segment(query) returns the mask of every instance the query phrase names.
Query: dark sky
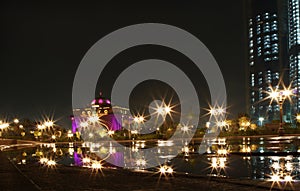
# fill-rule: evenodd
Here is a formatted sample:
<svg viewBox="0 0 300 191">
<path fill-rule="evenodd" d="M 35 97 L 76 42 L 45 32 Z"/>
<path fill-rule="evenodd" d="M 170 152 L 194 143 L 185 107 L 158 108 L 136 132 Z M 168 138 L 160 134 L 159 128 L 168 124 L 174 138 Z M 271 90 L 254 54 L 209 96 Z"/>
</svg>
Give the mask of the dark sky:
<svg viewBox="0 0 300 191">
<path fill-rule="evenodd" d="M 0 114 L 15 114 L 23 117 L 38 118 L 42 114 L 55 113 L 55 118 L 60 118 L 64 125 L 72 111 L 72 85 L 76 70 L 81 60 L 90 47 L 102 37 L 119 28 L 138 23 L 152 22 L 170 24 L 186 30 L 200 39 L 208 48 L 217 60 L 225 79 L 228 95 L 229 112 L 235 115 L 240 112 L 245 112 L 245 85 L 244 56 L 245 52 L 244 29 L 244 14 L 243 1 L 238 0 L 230 1 L 210 1 L 205 3 L 201 1 L 190 2 L 184 1 L 164 1 L 164 3 L 141 3 L 118 2 L 112 3 L 78 3 L 32 2 L 28 1 L 20 3 L 7 1 L 0 1 L 0 19 L 1 26 L 0 35 L 1 39 L 0 74 L 1 91 L 0 108 Z M 139 56 L 141 51 L 153 52 L 152 56 L 165 57 L 173 57 L 169 50 L 156 51 L 154 47 L 141 47 L 140 50 L 129 50 L 127 60 L 124 52 L 119 57 L 130 62 L 135 55 Z M 109 90 L 109 87 L 97 87 L 103 90 Z M 185 69 L 190 72 L 193 70 Z M 137 54 L 132 53 L 137 51 Z"/>
</svg>

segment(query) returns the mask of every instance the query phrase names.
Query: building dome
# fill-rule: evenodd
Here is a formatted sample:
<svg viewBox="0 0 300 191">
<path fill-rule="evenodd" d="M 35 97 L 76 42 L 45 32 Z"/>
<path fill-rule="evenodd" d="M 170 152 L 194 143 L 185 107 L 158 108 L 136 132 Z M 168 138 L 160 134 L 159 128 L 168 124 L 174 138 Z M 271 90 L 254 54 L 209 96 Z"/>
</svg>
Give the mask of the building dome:
<svg viewBox="0 0 300 191">
<path fill-rule="evenodd" d="M 95 107 L 97 112 L 99 114 L 108 114 L 112 113 L 111 101 L 108 99 L 102 96 L 101 92 L 100 95 L 100 96 L 95 98 L 91 103 L 91 105 L 94 109 Z"/>
</svg>

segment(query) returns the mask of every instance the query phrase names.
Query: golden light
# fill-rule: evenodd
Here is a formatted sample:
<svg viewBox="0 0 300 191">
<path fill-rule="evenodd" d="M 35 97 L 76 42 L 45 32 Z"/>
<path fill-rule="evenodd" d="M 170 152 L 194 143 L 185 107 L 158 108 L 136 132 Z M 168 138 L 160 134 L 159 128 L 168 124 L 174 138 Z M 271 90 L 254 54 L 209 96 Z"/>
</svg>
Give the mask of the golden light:
<svg viewBox="0 0 300 191">
<path fill-rule="evenodd" d="M 12 121 L 17 124 L 19 123 L 19 120 L 16 118 Z"/>
<path fill-rule="evenodd" d="M 102 165 L 100 161 L 93 161 L 91 167 L 92 169 L 97 171 L 102 169 Z"/>
<path fill-rule="evenodd" d="M 9 127 L 9 123 L 1 123 L 0 126 L 0 130 L 1 130 L 5 129 Z"/>
<path fill-rule="evenodd" d="M 189 153 L 189 147 L 188 146 L 184 146 L 182 149 L 182 152 Z"/>
<path fill-rule="evenodd" d="M 73 136 L 73 134 L 71 130 L 69 130 L 67 134 L 68 139 L 69 138 L 72 138 Z"/>
<path fill-rule="evenodd" d="M 180 129 L 184 132 L 188 132 L 189 131 L 189 127 L 186 125 L 185 125 Z"/>
<path fill-rule="evenodd" d="M 87 157 L 86 157 L 82 159 L 82 162 L 85 163 L 90 163 L 91 161 L 91 159 Z"/>
<path fill-rule="evenodd" d="M 135 116 L 134 118 L 134 122 L 139 123 L 145 122 L 143 121 L 145 120 L 143 116 Z"/>
<path fill-rule="evenodd" d="M 161 166 L 159 169 L 160 174 L 162 175 L 171 174 L 169 175 L 173 174 L 174 171 L 172 167 L 170 166 L 169 166 L 163 165 L 165 166 Z"/>
<path fill-rule="evenodd" d="M 138 123 L 139 121 L 139 117 L 134 117 L 134 122 Z"/>
<path fill-rule="evenodd" d="M 110 130 L 108 132 L 109 137 L 110 135 L 111 137 L 114 133 L 114 131 Z"/>
<path fill-rule="evenodd" d="M 57 138 L 55 137 L 57 136 L 53 135 L 51 137 L 53 140 Z"/>
<path fill-rule="evenodd" d="M 140 122 L 143 122 L 144 121 L 144 117 L 142 116 L 140 116 L 139 119 Z"/>
<path fill-rule="evenodd" d="M 225 109 L 221 108 L 218 108 L 217 111 L 218 114 L 222 114 L 225 113 Z"/>
<path fill-rule="evenodd" d="M 44 124 L 44 126 L 48 127 L 52 127 L 54 124 L 54 122 L 52 121 L 45 121 Z"/>
<path fill-rule="evenodd" d="M 50 159 L 51 160 L 48 160 L 46 164 L 47 164 L 48 167 L 52 167 L 56 165 L 56 162 L 55 161 Z"/>
<path fill-rule="evenodd" d="M 71 154 L 71 157 L 74 153 L 74 148 L 69 148 L 68 150 L 70 156 Z"/>
<path fill-rule="evenodd" d="M 172 174 L 173 172 L 173 168 L 169 167 L 167 170 L 167 173 Z"/>
<path fill-rule="evenodd" d="M 161 166 L 159 170 L 159 171 L 161 174 L 165 174 L 166 172 L 166 168 L 163 166 Z"/>
<path fill-rule="evenodd" d="M 209 112 L 211 115 L 216 115 L 217 114 L 217 110 L 213 108 L 211 108 Z"/>
<path fill-rule="evenodd" d="M 285 165 L 287 171 L 292 171 L 293 169 L 293 164 L 292 163 L 288 161 Z"/>
<path fill-rule="evenodd" d="M 156 112 L 161 115 L 165 114 L 164 113 L 164 108 L 162 107 L 158 107 L 157 109 L 156 107 Z"/>
<path fill-rule="evenodd" d="M 157 107 L 155 109 L 157 114 L 158 114 L 164 117 L 167 115 L 171 115 L 172 111 L 172 106 L 168 105 L 164 103 L 160 104 L 162 105 L 157 105 Z"/>
<path fill-rule="evenodd" d="M 219 165 L 221 169 L 222 168 L 225 168 L 225 162 L 222 160 L 221 160 Z"/>
<path fill-rule="evenodd" d="M 93 116 L 91 116 L 87 119 L 92 123 L 97 123 L 99 121 L 99 117 L 95 115 Z"/>
<path fill-rule="evenodd" d="M 166 114 L 170 114 L 171 110 L 171 107 L 169 106 L 165 106 L 164 110 Z"/>
<path fill-rule="evenodd" d="M 275 170 L 279 170 L 280 168 L 279 162 L 274 162 L 272 165 L 272 166 Z"/>
<path fill-rule="evenodd" d="M 84 128 L 87 127 L 88 127 L 88 122 L 82 122 L 81 121 L 80 126 Z"/>
<path fill-rule="evenodd" d="M 226 113 L 226 109 L 222 107 L 210 107 L 209 111 L 208 109 L 210 115 L 213 116 L 222 115 Z"/>
<path fill-rule="evenodd" d="M 293 180 L 292 176 L 288 175 L 287 174 L 284 178 L 285 181 L 288 182 L 292 182 Z"/>
<path fill-rule="evenodd" d="M 48 161 L 48 159 L 43 157 L 42 159 L 41 157 L 39 162 L 42 164 L 46 164 Z"/>
<path fill-rule="evenodd" d="M 146 166 L 146 161 L 143 159 L 139 159 L 136 161 L 136 165 L 139 166 Z"/>
<path fill-rule="evenodd" d="M 265 92 L 269 94 L 269 96 L 267 98 L 271 99 L 271 103 L 272 103 L 274 99 L 277 102 L 283 102 L 287 97 L 290 101 L 291 98 L 289 97 L 293 95 L 293 90 L 290 89 L 290 87 L 287 88 L 284 86 L 283 90 L 278 90 L 276 87 L 275 91 L 273 88 L 269 88 L 272 90 L 269 92 Z"/>
<path fill-rule="evenodd" d="M 297 114 L 296 119 L 298 121 L 300 121 L 300 114 Z"/>
<path fill-rule="evenodd" d="M 282 95 L 287 97 L 291 95 L 292 95 L 292 91 L 288 89 L 284 89 L 286 90 L 282 91 Z"/>
<path fill-rule="evenodd" d="M 37 126 L 38 130 L 42 130 L 45 129 L 45 125 L 42 125 L 38 124 Z"/>
<path fill-rule="evenodd" d="M 275 182 L 279 182 L 280 181 L 280 177 L 276 174 L 271 176 L 271 181 Z"/>
<path fill-rule="evenodd" d="M 279 91 L 278 93 L 275 89 L 275 92 L 273 89 L 269 95 L 270 98 L 278 100 L 277 99 L 279 95 Z"/>
<path fill-rule="evenodd" d="M 229 152 L 225 149 L 218 149 L 217 153 L 220 155 L 227 155 L 228 153 Z"/>
<path fill-rule="evenodd" d="M 218 158 L 214 157 L 210 160 L 212 160 L 211 167 L 213 168 L 217 168 L 218 164 L 217 163 L 217 159 Z"/>
</svg>

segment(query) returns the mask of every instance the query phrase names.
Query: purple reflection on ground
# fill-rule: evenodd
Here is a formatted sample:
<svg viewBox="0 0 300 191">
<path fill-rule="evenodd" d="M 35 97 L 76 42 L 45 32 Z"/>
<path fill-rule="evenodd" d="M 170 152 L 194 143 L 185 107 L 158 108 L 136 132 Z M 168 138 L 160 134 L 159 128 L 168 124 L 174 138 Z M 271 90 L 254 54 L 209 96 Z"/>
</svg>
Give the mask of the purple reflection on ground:
<svg viewBox="0 0 300 191">
<path fill-rule="evenodd" d="M 83 165 L 82 160 L 82 155 L 77 153 L 78 152 L 74 152 L 74 164 L 77 166 L 82 166 Z"/>
<path fill-rule="evenodd" d="M 111 153 L 110 158 L 114 165 L 122 167 L 123 165 L 124 167 L 124 153 L 122 152 L 117 152 L 112 154 Z"/>
</svg>

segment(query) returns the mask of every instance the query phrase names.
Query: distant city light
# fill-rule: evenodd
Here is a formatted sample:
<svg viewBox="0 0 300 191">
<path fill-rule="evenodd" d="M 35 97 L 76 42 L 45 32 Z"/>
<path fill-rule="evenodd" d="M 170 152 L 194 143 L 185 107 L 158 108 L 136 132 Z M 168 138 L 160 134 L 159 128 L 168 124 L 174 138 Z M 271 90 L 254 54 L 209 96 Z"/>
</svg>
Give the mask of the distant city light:
<svg viewBox="0 0 300 191">
<path fill-rule="evenodd" d="M 19 119 L 16 118 L 12 121 L 16 124 L 20 123 L 19 122 Z"/>
<path fill-rule="evenodd" d="M 54 122 L 52 121 L 45 121 L 44 124 L 44 126 L 48 127 L 52 127 L 54 124 Z"/>
</svg>

